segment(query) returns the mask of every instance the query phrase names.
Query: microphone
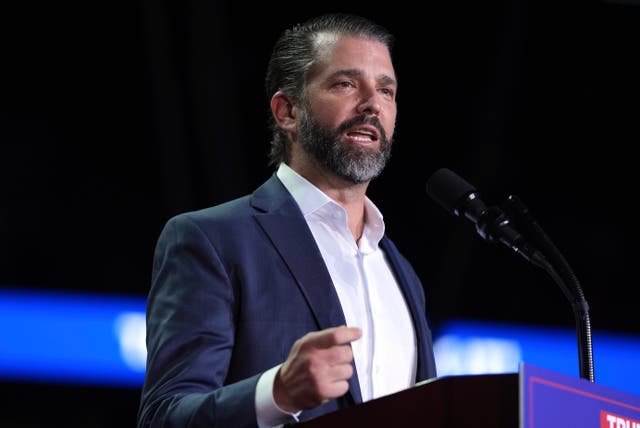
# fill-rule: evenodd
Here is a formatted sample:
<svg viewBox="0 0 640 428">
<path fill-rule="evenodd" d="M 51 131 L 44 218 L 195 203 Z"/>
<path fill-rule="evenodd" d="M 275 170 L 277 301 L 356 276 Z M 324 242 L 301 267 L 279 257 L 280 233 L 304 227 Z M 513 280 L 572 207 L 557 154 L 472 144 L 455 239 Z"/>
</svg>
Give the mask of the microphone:
<svg viewBox="0 0 640 428">
<path fill-rule="evenodd" d="M 489 242 L 500 242 L 507 246 L 530 262 L 537 266 L 548 264 L 542 253 L 529 244 L 525 239 L 512 225 L 505 213 L 497 206 L 488 207 L 482 200 L 476 189 L 464 179 L 446 167 L 436 171 L 428 180 L 426 186 L 427 194 L 447 211 L 458 217 L 465 217 L 474 224 L 477 232 L 483 239 Z"/>
<path fill-rule="evenodd" d="M 534 265 L 545 270 L 560 287 L 571 303 L 576 321 L 578 344 L 580 377 L 594 383 L 593 355 L 589 308 L 576 277 L 566 261 L 543 231 L 532 218 L 526 207 L 515 196 L 510 196 L 504 207 L 522 217 L 531 228 L 538 244 L 551 255 L 551 260 L 560 266 L 560 272 L 548 261 L 542 253 L 528 243 L 525 239 L 512 225 L 506 214 L 497 206 L 487 207 L 473 186 L 449 169 L 443 168 L 434 173 L 427 182 L 426 189 L 428 195 L 453 215 L 467 218 L 474 224 L 479 235 L 488 242 L 502 242 Z"/>
</svg>

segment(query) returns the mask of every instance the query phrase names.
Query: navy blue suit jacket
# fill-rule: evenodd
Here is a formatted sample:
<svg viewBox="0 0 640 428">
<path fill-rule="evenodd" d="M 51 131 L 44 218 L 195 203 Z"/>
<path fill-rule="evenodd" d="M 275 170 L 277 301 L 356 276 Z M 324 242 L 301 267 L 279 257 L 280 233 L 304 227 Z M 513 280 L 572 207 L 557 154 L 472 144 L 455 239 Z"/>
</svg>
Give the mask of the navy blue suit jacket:
<svg viewBox="0 0 640 428">
<path fill-rule="evenodd" d="M 294 342 L 306 333 L 346 324 L 335 289 L 315 241 L 297 204 L 275 174 L 251 195 L 214 207 L 177 216 L 168 221 L 158 240 L 153 265 L 152 284 L 147 303 L 147 370 L 138 419 L 138 427 L 256 427 L 255 389 L 260 373 L 285 361 Z M 425 298 L 421 282 L 408 262 L 385 235 L 380 244 L 390 263 L 410 309 L 416 333 L 418 354 L 417 381 L 436 376 L 431 337 L 425 314 Z M 317 408 L 302 412 L 300 419 L 304 420 L 362 402 L 356 372 L 351 379 L 348 393 Z"/>
</svg>

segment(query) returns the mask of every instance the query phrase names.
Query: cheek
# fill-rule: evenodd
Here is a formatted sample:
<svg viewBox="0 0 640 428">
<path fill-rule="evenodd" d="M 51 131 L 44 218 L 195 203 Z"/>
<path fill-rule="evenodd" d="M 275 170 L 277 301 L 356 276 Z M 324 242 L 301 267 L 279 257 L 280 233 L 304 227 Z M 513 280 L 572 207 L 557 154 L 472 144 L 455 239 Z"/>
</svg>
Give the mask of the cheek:
<svg viewBox="0 0 640 428">
<path fill-rule="evenodd" d="M 342 121 L 349 118 L 344 103 L 316 102 L 311 105 L 310 115 L 311 113 L 315 119 L 325 126 L 327 126 L 334 130 Z"/>
<path fill-rule="evenodd" d="M 388 138 L 391 139 L 392 135 L 393 135 L 396 121 L 396 116 L 395 111 L 393 114 L 385 116 L 385 117 L 382 121 L 382 123 Z"/>
</svg>

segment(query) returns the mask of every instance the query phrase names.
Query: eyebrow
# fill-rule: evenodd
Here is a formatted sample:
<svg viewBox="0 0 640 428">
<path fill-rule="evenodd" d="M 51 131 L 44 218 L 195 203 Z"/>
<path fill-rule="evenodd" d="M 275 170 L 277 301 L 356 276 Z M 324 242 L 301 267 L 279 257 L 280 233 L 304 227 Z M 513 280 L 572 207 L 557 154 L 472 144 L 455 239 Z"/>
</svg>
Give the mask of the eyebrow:
<svg viewBox="0 0 640 428">
<path fill-rule="evenodd" d="M 345 69 L 343 70 L 339 70 L 333 73 L 329 76 L 329 80 L 340 76 L 344 76 L 352 78 L 357 78 L 362 76 L 362 71 L 358 69 Z M 383 74 L 378 76 L 376 80 L 385 85 L 397 86 L 397 81 L 389 75 Z"/>
</svg>

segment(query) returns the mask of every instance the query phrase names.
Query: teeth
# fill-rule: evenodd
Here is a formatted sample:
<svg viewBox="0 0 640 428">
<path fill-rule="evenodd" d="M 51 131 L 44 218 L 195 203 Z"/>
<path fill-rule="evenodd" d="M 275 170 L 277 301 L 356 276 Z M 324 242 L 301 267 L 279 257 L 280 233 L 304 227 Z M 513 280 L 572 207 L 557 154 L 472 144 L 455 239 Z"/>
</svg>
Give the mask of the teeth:
<svg viewBox="0 0 640 428">
<path fill-rule="evenodd" d="M 355 135 L 357 136 L 353 136 L 353 139 L 360 141 L 371 141 L 371 138 L 367 137 L 363 137 L 359 136 Z"/>
<path fill-rule="evenodd" d="M 365 129 L 356 129 L 352 131 L 347 134 L 352 138 L 357 141 L 368 142 L 375 141 L 376 139 L 376 134 L 372 131 Z"/>
</svg>

